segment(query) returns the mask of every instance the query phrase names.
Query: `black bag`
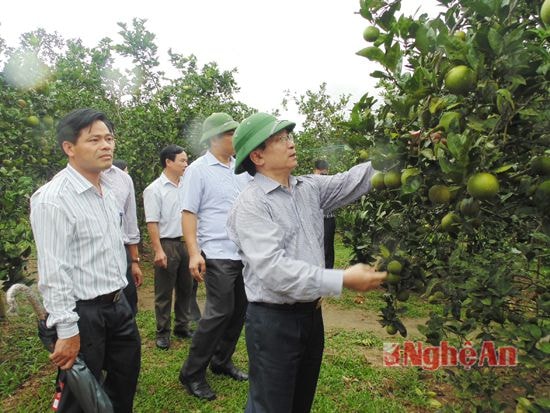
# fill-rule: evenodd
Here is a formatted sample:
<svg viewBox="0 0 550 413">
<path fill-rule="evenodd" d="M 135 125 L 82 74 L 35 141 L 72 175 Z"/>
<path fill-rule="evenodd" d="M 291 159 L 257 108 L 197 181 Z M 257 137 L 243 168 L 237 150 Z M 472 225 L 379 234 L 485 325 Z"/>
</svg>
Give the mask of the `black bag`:
<svg viewBox="0 0 550 413">
<path fill-rule="evenodd" d="M 83 361 L 78 356 L 70 370 L 65 370 L 58 369 L 56 384 L 55 394 L 52 406 L 53 410 L 59 413 L 75 413 L 79 412 L 92 413 L 113 413 L 114 411 L 111 401 L 101 385 Z M 40 339 L 49 352 L 53 351 L 57 339 L 56 328 L 47 328 L 45 320 L 38 320 L 38 334 Z"/>
</svg>

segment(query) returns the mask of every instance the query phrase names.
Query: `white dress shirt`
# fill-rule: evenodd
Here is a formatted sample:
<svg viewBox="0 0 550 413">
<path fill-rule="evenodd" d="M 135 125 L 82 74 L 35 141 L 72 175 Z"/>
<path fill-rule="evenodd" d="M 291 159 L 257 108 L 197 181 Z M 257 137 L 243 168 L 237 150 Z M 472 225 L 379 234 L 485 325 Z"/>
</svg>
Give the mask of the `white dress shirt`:
<svg viewBox="0 0 550 413">
<path fill-rule="evenodd" d="M 31 197 L 31 224 L 37 249 L 39 278 L 38 286 L 43 298 L 45 307 L 49 315 L 47 321 L 49 327 L 56 325 L 58 337 L 63 338 L 72 337 L 78 333 L 77 321 L 79 317 L 75 311 L 75 300 L 86 300 L 124 288 L 127 284 L 126 273 L 127 266 L 121 228 L 123 214 L 116 206 L 114 195 L 107 186 L 102 184 L 102 196 L 92 184 L 69 165 L 49 182 L 37 190 Z"/>
<path fill-rule="evenodd" d="M 176 238 L 182 236 L 182 219 L 181 215 L 182 205 L 182 191 L 183 187 L 181 178 L 177 186 L 163 173 L 145 189 L 143 193 L 145 218 L 147 223 L 158 222 L 160 238 Z"/>
</svg>

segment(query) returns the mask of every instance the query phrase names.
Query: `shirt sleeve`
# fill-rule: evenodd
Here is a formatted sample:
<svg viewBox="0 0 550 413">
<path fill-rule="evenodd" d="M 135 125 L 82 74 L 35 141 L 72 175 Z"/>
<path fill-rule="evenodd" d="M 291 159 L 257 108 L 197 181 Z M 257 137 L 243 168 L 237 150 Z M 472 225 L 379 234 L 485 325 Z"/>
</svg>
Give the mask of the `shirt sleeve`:
<svg viewBox="0 0 550 413">
<path fill-rule="evenodd" d="M 147 223 L 152 222 L 159 222 L 161 217 L 161 200 L 157 190 L 155 190 L 154 186 L 150 186 L 145 189 L 143 193 L 144 207 L 145 219 Z"/>
<path fill-rule="evenodd" d="M 203 185 L 203 181 L 199 169 L 189 167 L 185 172 L 183 177 L 182 204 L 182 211 L 185 210 L 193 213 L 194 214 L 198 214 L 201 204 Z"/>
<path fill-rule="evenodd" d="M 75 300 L 73 290 L 73 280 L 71 276 L 72 264 L 70 244 L 74 230 L 69 218 L 55 205 L 47 203 L 31 203 L 31 224 L 37 249 L 39 278 L 38 287 L 43 297 L 45 309 L 48 313 L 47 327 L 56 326 L 58 338 L 69 338 L 79 333 L 77 322 L 79 318 L 75 310 Z"/>
<path fill-rule="evenodd" d="M 318 183 L 321 209 L 327 213 L 354 201 L 371 189 L 371 178 L 376 172 L 369 161 L 355 166 L 345 172 L 333 175 L 310 175 Z"/>
<path fill-rule="evenodd" d="M 126 227 L 124 232 L 128 237 L 128 244 L 132 245 L 140 243 L 140 233 L 137 220 L 136 201 L 134 184 L 132 178 L 128 175 L 128 184 L 130 189 L 128 198 L 125 205 L 125 223 Z"/>
<path fill-rule="evenodd" d="M 268 209 L 263 202 L 249 198 L 243 202 L 238 202 L 229 217 L 228 224 L 228 230 L 229 236 L 239 247 L 243 260 L 249 268 L 250 276 L 256 278 L 250 282 L 258 286 L 259 300 L 271 301 L 273 297 L 279 297 L 282 301 L 275 299 L 277 303 L 288 303 L 312 301 L 322 296 L 336 296 L 341 293 L 343 282 L 343 270 L 326 269 L 312 265 L 304 261 L 290 257 L 285 250 L 284 245 L 285 234 L 283 228 L 271 219 Z"/>
</svg>

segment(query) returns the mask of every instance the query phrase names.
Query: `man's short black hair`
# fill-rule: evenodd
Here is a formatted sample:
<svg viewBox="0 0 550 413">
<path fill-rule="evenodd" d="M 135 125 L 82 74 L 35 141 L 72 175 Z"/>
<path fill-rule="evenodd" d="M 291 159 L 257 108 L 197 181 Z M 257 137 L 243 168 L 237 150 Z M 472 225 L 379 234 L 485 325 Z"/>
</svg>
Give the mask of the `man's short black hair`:
<svg viewBox="0 0 550 413">
<path fill-rule="evenodd" d="M 169 145 L 160 151 L 160 162 L 163 169 L 166 168 L 166 160 L 168 159 L 172 161 L 174 161 L 177 155 L 185 151 L 184 150 L 184 149 L 178 145 L 172 144 L 173 145 Z"/>
<path fill-rule="evenodd" d="M 322 159 L 318 159 L 320 160 L 316 160 L 314 164 L 315 169 L 321 170 L 325 170 L 329 168 L 329 164 L 326 160 Z"/>
<path fill-rule="evenodd" d="M 61 119 L 57 127 L 57 140 L 59 145 L 63 151 L 63 142 L 67 141 L 75 144 L 80 136 L 82 130 L 93 125 L 94 122 L 101 121 L 105 124 L 110 132 L 114 135 L 114 126 L 105 113 L 92 108 L 85 108 L 81 109 L 78 109 L 71 112 Z"/>
</svg>

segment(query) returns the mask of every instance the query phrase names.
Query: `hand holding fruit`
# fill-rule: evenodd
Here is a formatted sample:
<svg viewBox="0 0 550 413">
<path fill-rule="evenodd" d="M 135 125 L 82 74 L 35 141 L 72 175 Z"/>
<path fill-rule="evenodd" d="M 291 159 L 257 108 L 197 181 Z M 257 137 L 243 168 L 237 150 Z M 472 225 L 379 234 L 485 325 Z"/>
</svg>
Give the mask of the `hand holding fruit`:
<svg viewBox="0 0 550 413">
<path fill-rule="evenodd" d="M 378 288 L 385 279 L 388 273 L 384 271 L 377 271 L 371 266 L 364 264 L 356 264 L 344 270 L 343 285 L 346 288 L 357 291 L 366 291 Z"/>
</svg>

